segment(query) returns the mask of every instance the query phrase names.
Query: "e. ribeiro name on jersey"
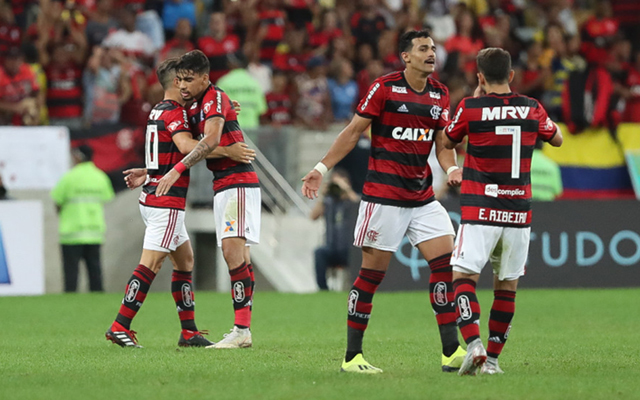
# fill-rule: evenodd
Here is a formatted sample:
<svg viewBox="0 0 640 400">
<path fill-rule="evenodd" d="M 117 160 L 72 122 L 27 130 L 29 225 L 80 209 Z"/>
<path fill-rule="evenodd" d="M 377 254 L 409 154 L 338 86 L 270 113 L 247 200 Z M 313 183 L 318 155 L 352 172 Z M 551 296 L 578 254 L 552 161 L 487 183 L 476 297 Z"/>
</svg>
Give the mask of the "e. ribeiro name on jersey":
<svg viewBox="0 0 640 400">
<path fill-rule="evenodd" d="M 218 117 L 225 119 L 219 146 L 226 147 L 238 142 L 244 142 L 243 134 L 237 120 L 237 114 L 230 99 L 224 91 L 214 85 L 210 84 L 199 101 L 194 102 L 188 111 L 189 118 L 196 137 L 204 133 L 206 121 L 211 118 Z M 259 180 L 251 164 L 240 163 L 226 157 L 207 160 L 207 168 L 214 173 L 213 189 L 216 194 L 223 190 L 238 187 L 259 187 Z"/>
<path fill-rule="evenodd" d="M 187 192 L 189 181 L 189 170 L 185 171 L 165 195 L 161 197 L 155 197 L 155 191 L 159 180 L 177 164 L 184 156 L 173 141 L 172 136 L 180 132 L 186 132 L 191 136 L 186 110 L 177 102 L 170 100 L 163 100 L 151 110 L 147 123 L 145 141 L 145 162 L 149 178 L 148 183 L 143 186 L 139 201 L 145 206 L 163 208 L 185 209 Z"/>
<path fill-rule="evenodd" d="M 478 98 L 466 98 L 462 100 L 445 132 L 452 141 L 461 142 L 468 135 L 467 155 L 464 164 L 461 197 L 462 223 L 517 227 L 529 226 L 531 219 L 531 192 L 530 177 L 531 159 L 537 138 L 547 141 L 552 139 L 556 132 L 556 126 L 549 118 L 546 112 L 537 100 L 524 96 L 511 93 L 502 95 L 492 93 Z"/>
<path fill-rule="evenodd" d="M 432 148 L 435 132 L 442 129 L 447 125 L 449 114 L 449 96 L 447 88 L 436 80 L 428 78 L 426 88 L 421 92 L 417 92 L 412 89 L 406 80 L 403 72 L 394 72 L 374 80 L 367 94 L 360 102 L 356 110 L 358 115 L 371 120 L 371 151 L 368 169 L 363 190 L 363 200 L 374 203 L 403 207 L 418 207 L 434 200 L 432 185 L 432 173 L 427 161 Z"/>
</svg>

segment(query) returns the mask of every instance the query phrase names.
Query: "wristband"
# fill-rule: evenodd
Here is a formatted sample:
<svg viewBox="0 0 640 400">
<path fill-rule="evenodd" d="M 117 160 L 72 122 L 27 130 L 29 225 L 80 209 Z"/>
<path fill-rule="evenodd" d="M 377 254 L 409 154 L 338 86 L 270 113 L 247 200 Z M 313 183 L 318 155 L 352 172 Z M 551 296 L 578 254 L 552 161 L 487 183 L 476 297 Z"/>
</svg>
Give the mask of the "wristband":
<svg viewBox="0 0 640 400">
<path fill-rule="evenodd" d="M 314 168 L 316 170 L 323 176 L 328 172 L 328 169 L 326 165 L 321 162 L 318 162 Z"/>
<path fill-rule="evenodd" d="M 173 168 L 180 174 L 182 174 L 187 168 L 182 162 L 178 162 Z"/>
<path fill-rule="evenodd" d="M 446 170 L 447 176 L 451 176 L 449 175 L 454 171 L 459 169 L 459 167 L 455 165 L 450 167 Z"/>
</svg>

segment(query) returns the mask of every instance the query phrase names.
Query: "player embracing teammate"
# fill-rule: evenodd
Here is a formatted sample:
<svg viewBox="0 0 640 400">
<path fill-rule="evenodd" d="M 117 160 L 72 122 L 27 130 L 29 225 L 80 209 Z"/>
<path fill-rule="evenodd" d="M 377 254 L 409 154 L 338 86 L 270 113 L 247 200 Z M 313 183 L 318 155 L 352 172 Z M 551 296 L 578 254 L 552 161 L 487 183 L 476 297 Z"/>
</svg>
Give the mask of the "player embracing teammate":
<svg viewBox="0 0 640 400">
<path fill-rule="evenodd" d="M 234 328 L 223 339 L 210 347 L 219 349 L 224 348 L 243 348 L 252 346 L 252 338 L 250 329 L 254 280 L 254 273 L 249 254 L 249 246 L 259 242 L 260 229 L 261 199 L 259 180 L 251 164 L 236 161 L 230 158 L 207 159 L 207 168 L 213 171 L 214 209 L 218 246 L 222 248 L 223 256 L 228 266 L 231 280 L 233 306 L 235 314 Z M 188 111 L 188 115 L 194 134 L 203 136 L 197 147 L 161 179 L 158 185 L 159 196 L 165 194 L 179 178 L 184 171 L 202 159 L 217 146 L 224 148 L 245 142 L 237 119 L 237 115 L 233 105 L 227 94 L 209 81 L 209 60 L 200 50 L 195 50 L 182 55 L 176 69 L 178 84 L 182 98 L 186 102 L 194 101 Z"/>
<path fill-rule="evenodd" d="M 507 339 L 515 309 L 515 297 L 519 277 L 524 275 L 530 239 L 531 205 L 530 165 L 536 140 L 540 138 L 554 146 L 560 146 L 563 140 L 561 132 L 537 100 L 511 92 L 509 86 L 514 74 L 509 53 L 500 48 L 488 48 L 478 52 L 477 63 L 479 84 L 474 97 L 463 99 L 446 130 L 445 146 L 452 149 L 468 135 L 468 143 L 461 188 L 461 205 L 462 217 L 451 262 L 453 266 L 453 283 L 455 291 L 457 323 L 467 344 L 467 354 L 458 373 L 462 375 L 475 375 L 480 367 L 480 373 L 491 374 L 503 373 L 497 361 Z M 480 272 L 488 261 L 492 261 L 494 276 L 494 299 L 489 318 L 489 337 L 486 351 L 480 338 L 479 326 L 480 308 L 476 294 L 476 285 Z"/>
</svg>

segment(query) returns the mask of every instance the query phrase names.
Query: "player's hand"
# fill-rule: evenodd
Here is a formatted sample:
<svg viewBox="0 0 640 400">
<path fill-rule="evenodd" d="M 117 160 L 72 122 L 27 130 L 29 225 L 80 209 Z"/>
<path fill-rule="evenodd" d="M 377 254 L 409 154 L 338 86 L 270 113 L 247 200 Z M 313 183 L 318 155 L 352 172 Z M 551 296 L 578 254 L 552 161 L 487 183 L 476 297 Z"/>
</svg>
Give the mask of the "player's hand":
<svg viewBox="0 0 640 400">
<path fill-rule="evenodd" d="M 123 171 L 125 177 L 124 179 L 126 184 L 129 189 L 134 189 L 144 184 L 146 180 L 147 174 L 147 168 L 134 168 Z"/>
<path fill-rule="evenodd" d="M 232 159 L 233 161 L 245 163 L 247 164 L 252 162 L 255 158 L 255 150 L 249 148 L 247 144 L 242 142 L 239 142 L 227 147 L 228 158 Z"/>
<path fill-rule="evenodd" d="M 313 168 L 302 180 L 304 183 L 302 187 L 302 194 L 306 197 L 310 199 L 314 199 L 318 197 L 318 193 L 323 177 L 320 172 Z"/>
<path fill-rule="evenodd" d="M 241 111 L 241 104 L 236 100 L 232 100 L 232 103 L 235 111 L 238 115 Z"/>
<path fill-rule="evenodd" d="M 169 172 L 162 177 L 158 183 L 155 193 L 156 197 L 160 197 L 166 194 L 170 189 L 175 182 L 179 179 L 180 175 L 176 170 L 172 168 Z"/>
<path fill-rule="evenodd" d="M 461 185 L 462 179 L 463 170 L 462 168 L 458 168 L 449 174 L 447 182 L 448 186 L 453 187 L 457 187 Z"/>
</svg>

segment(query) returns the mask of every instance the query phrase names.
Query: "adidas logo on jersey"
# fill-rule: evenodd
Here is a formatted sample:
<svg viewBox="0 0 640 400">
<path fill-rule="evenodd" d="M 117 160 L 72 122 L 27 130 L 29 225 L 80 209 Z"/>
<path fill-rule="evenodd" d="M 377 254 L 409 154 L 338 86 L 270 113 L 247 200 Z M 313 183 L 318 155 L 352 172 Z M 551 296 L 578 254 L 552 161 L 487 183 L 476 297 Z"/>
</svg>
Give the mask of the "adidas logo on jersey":
<svg viewBox="0 0 640 400">
<path fill-rule="evenodd" d="M 408 113 L 409 111 L 406 105 L 404 104 L 403 104 L 396 110 L 399 112 L 406 112 Z"/>
</svg>

